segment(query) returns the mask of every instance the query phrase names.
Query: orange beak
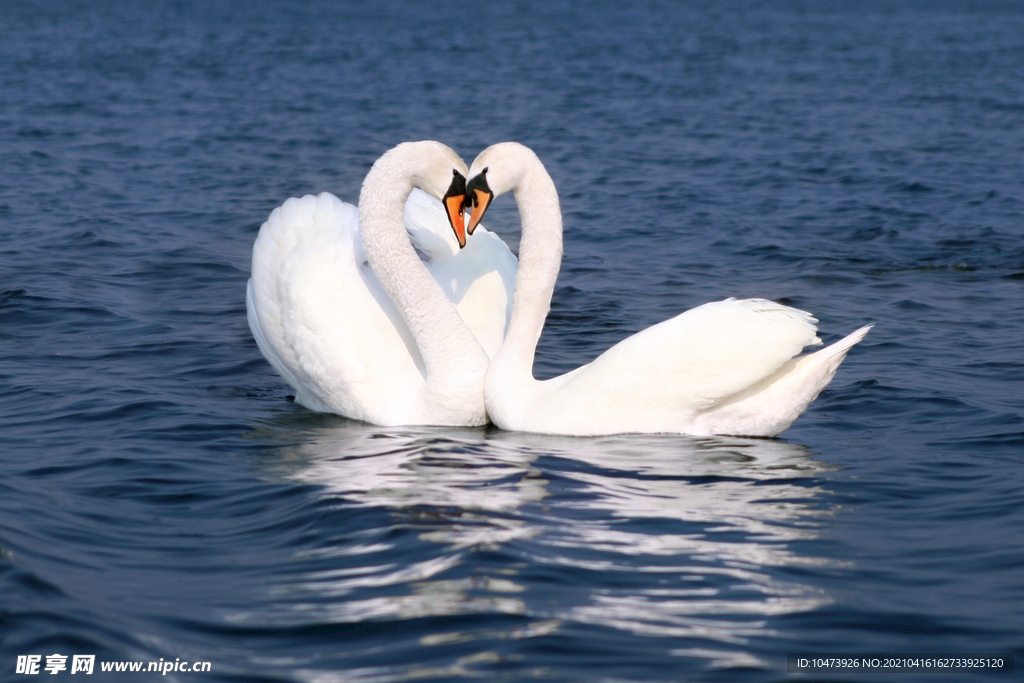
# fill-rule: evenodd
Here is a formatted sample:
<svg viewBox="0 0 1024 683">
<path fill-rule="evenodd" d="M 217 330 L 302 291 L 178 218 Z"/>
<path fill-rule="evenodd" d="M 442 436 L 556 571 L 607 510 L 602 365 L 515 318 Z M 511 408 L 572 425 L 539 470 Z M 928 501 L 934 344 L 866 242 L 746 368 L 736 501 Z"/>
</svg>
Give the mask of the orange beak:
<svg viewBox="0 0 1024 683">
<path fill-rule="evenodd" d="M 451 226 L 460 245 L 460 249 L 465 247 L 467 242 L 465 217 L 466 195 L 464 194 L 446 195 L 443 200 L 444 206 Z"/>
<path fill-rule="evenodd" d="M 465 177 L 457 169 L 453 169 L 452 183 L 442 198 L 443 204 L 450 224 L 460 245 L 460 249 L 465 247 L 467 239 L 465 213 L 467 194 Z"/>
<path fill-rule="evenodd" d="M 473 209 L 467 229 L 469 234 L 472 235 L 475 229 L 482 219 L 487 208 L 493 198 L 493 193 L 477 188 L 472 189 Z"/>
</svg>

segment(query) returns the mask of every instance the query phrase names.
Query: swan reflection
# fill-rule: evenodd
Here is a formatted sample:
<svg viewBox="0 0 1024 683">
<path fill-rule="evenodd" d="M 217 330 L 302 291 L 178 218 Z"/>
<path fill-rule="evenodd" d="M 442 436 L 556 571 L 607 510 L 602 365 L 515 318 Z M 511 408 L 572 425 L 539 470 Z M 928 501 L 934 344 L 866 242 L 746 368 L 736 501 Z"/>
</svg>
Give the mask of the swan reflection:
<svg viewBox="0 0 1024 683">
<path fill-rule="evenodd" d="M 769 635 L 768 617 L 814 610 L 830 600 L 817 589 L 782 579 L 778 568 L 823 564 L 826 560 L 801 554 L 793 542 L 814 538 L 827 517 L 817 476 L 830 469 L 803 446 L 776 440 L 645 436 L 557 437 L 478 429 L 380 428 L 334 420 L 298 436 L 302 443 L 277 448 L 268 464 L 290 479 L 322 487 L 324 497 L 348 509 L 371 508 L 407 534 L 366 544 L 355 534 L 338 548 L 319 548 L 345 566 L 331 571 L 310 571 L 274 590 L 279 602 L 274 621 L 321 619 L 346 622 L 448 615 L 515 614 L 545 625 L 544 633 L 566 622 L 617 629 L 638 635 L 690 639 L 685 648 L 675 639 L 672 651 L 680 656 L 707 658 L 710 666 L 748 666 L 758 658 L 741 646 L 751 638 Z M 489 630 L 429 634 L 423 644 L 502 637 Z"/>
</svg>

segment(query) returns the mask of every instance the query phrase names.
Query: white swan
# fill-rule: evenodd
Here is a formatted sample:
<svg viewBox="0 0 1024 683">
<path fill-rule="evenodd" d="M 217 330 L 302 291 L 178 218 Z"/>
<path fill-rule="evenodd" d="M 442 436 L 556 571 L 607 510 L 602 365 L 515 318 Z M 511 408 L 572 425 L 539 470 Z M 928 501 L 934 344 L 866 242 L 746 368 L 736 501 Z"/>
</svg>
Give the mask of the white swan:
<svg viewBox="0 0 1024 683">
<path fill-rule="evenodd" d="M 500 345 L 506 327 L 516 260 L 504 243 L 493 233 L 461 250 L 455 236 L 464 242 L 464 162 L 449 148 L 435 141 L 402 144 L 381 156 L 363 182 L 358 209 L 327 193 L 289 200 L 271 214 L 256 238 L 246 299 L 249 326 L 263 355 L 295 390 L 297 402 L 315 411 L 330 412 L 381 425 L 478 425 L 487 423 L 481 390 L 489 357 Z M 427 195 L 444 199 L 447 210 Z"/>
<path fill-rule="evenodd" d="M 467 185 L 472 214 L 468 230 L 471 234 L 493 197 L 513 189 L 521 216 L 522 230 L 512 316 L 504 342 L 489 366 L 485 383 L 485 404 L 492 422 L 504 429 L 579 436 L 620 433 L 680 433 L 703 435 L 775 436 L 789 427 L 831 379 L 849 349 L 866 335 L 871 326 L 863 327 L 833 345 L 810 355 L 797 357 L 804 346 L 821 343 L 816 335 L 815 320 L 810 314 L 763 299 L 727 300 L 703 305 L 625 339 L 588 364 L 548 381 L 536 381 L 532 374 L 536 346 L 547 315 L 562 256 L 562 224 L 558 196 L 552 180 L 534 153 L 518 143 L 501 143 L 484 150 L 471 165 Z"/>
</svg>

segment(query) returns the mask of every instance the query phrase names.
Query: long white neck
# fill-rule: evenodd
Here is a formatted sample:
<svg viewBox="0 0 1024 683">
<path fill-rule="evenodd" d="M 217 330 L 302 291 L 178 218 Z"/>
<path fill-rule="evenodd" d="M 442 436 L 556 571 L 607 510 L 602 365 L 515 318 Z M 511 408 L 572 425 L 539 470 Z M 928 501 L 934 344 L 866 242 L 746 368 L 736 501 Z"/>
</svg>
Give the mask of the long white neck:
<svg viewBox="0 0 1024 683">
<path fill-rule="evenodd" d="M 512 385 L 532 382 L 535 351 L 548 313 L 562 258 L 562 217 L 557 193 L 554 183 L 538 159 L 531 154 L 521 160 L 525 170 L 513 189 L 521 217 L 522 227 L 519 252 L 519 262 L 510 324 L 503 345 L 491 363 L 487 383 Z"/>
<path fill-rule="evenodd" d="M 402 145 L 386 154 L 376 162 L 364 181 L 359 202 L 360 232 L 369 264 L 405 321 L 416 343 L 426 370 L 426 401 L 428 405 L 450 405 L 453 410 L 465 410 L 466 392 L 479 391 L 488 362 L 487 355 L 458 312 L 416 254 L 404 225 L 405 203 L 429 161 L 416 146 Z"/>
</svg>

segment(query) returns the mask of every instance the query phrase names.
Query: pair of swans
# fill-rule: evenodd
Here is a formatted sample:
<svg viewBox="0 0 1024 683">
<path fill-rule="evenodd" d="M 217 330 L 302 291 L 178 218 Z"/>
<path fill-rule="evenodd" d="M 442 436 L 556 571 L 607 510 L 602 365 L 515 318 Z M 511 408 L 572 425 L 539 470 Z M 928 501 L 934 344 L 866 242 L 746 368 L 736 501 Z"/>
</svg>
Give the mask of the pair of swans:
<svg viewBox="0 0 1024 683">
<path fill-rule="evenodd" d="M 581 436 L 621 433 L 774 436 L 786 430 L 828 384 L 850 348 L 866 336 L 870 325 L 815 353 L 799 356 L 804 346 L 820 344 L 811 314 L 762 299 L 731 299 L 702 305 L 625 339 L 588 364 L 559 377 L 539 382 L 532 373 L 535 350 L 547 315 L 562 256 L 561 210 L 555 186 L 535 153 L 518 143 L 499 143 L 482 152 L 469 169 L 453 151 L 440 143 L 428 141 L 400 144 L 376 161 L 362 185 L 358 210 L 328 194 L 287 200 L 262 226 L 254 247 L 252 275 L 247 288 L 248 323 L 262 353 L 296 391 L 296 401 L 304 406 L 378 424 L 483 425 L 489 420 L 504 429 Z M 492 199 L 513 190 L 523 220 L 518 264 L 503 242 L 478 224 Z"/>
</svg>

